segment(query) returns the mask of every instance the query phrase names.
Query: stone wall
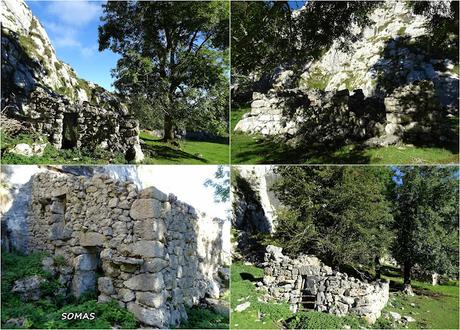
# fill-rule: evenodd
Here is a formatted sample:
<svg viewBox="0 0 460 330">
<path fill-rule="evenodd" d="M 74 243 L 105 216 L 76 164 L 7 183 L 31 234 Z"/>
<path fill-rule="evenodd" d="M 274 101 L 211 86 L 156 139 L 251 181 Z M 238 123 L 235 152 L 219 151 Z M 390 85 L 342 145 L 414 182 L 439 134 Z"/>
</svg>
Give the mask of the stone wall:
<svg viewBox="0 0 460 330">
<path fill-rule="evenodd" d="M 58 149 L 85 148 L 90 150 L 103 149 L 112 153 L 119 152 L 124 153 L 127 160 L 142 161 L 143 155 L 140 145 L 138 123 L 130 114 L 120 98 L 97 85 L 78 77 L 71 66 L 59 60 L 44 28 L 23 0 L 4 0 L 2 4 L 2 27 L 1 108 L 3 115 L 19 120 L 39 134 L 45 137 Z"/>
<path fill-rule="evenodd" d="M 288 139 L 294 144 L 311 144 L 315 143 L 326 144 L 349 140 L 363 140 L 379 134 L 383 129 L 384 115 L 383 104 L 374 98 L 365 98 L 361 90 L 356 90 L 352 94 L 347 90 L 335 92 L 326 92 L 318 90 L 301 91 L 300 89 L 292 89 L 280 91 L 273 89 L 266 94 L 254 93 L 250 112 L 244 115 L 242 120 L 236 125 L 235 130 L 250 134 L 258 133 L 264 135 L 280 135 Z"/>
<path fill-rule="evenodd" d="M 97 289 L 99 294 L 98 301 L 103 302 L 114 299 L 133 313 L 142 323 L 154 327 L 164 328 L 178 323 L 187 316 L 184 307 L 196 304 L 207 294 L 214 298 L 219 296 L 218 271 L 222 264 L 222 232 L 206 236 L 200 230 L 200 223 L 217 222 L 220 229 L 223 221 L 216 219 L 209 219 L 191 206 L 181 202 L 173 195 L 167 195 L 153 187 L 139 191 L 134 183 L 116 181 L 103 174 L 87 177 L 45 172 L 34 175 L 32 182 L 32 193 L 28 223 L 28 250 L 42 250 L 51 253 L 53 257 L 45 259 L 44 265 L 58 277 L 65 290 L 79 296 L 84 292 Z"/>
<path fill-rule="evenodd" d="M 385 146 L 400 143 L 457 141 L 457 136 L 450 136 L 439 122 L 447 122 L 447 117 L 458 116 L 459 75 L 454 62 L 441 52 L 427 50 L 426 44 L 430 43 L 426 17 L 414 14 L 405 1 L 391 0 L 382 2 L 369 16 L 371 23 L 363 28 L 353 25 L 350 30 L 355 40 L 345 49 L 339 39 L 318 59 L 305 63 L 303 70 L 293 71 L 287 64 L 275 75 L 269 91 L 263 94 L 254 92 L 251 109 L 236 126 L 234 130 L 250 134 L 261 134 L 267 136 L 280 136 L 291 145 L 308 147 L 354 143 L 364 143 L 368 146 Z M 450 0 L 432 4 L 443 8 L 444 15 L 450 15 Z M 293 19 L 302 15 L 303 8 L 293 11 Z"/>
<path fill-rule="evenodd" d="M 267 246 L 265 257 L 263 282 L 270 296 L 276 300 L 289 302 L 293 311 L 304 310 L 313 310 L 330 313 L 340 316 L 354 314 L 364 317 L 368 322 L 373 323 L 379 317 L 389 298 L 389 283 L 378 281 L 371 283 L 365 283 L 344 273 L 334 271 L 314 256 L 302 255 L 295 260 L 283 255 L 281 247 Z"/>
<path fill-rule="evenodd" d="M 243 116 L 242 120 L 236 125 L 235 130 L 249 134 L 261 134 L 267 136 L 282 136 L 291 146 L 335 145 L 339 143 L 361 142 L 369 146 L 385 146 L 397 143 L 401 141 L 409 143 L 415 141 L 432 142 L 447 141 L 450 137 L 445 122 L 447 112 L 443 110 L 436 94 L 435 85 L 430 81 L 424 80 L 414 82 L 408 85 L 396 88 L 391 94 L 383 99 L 371 97 L 365 97 L 361 90 L 356 90 L 351 94 L 346 90 L 335 92 L 325 92 L 318 90 L 302 91 L 298 89 L 292 89 L 281 91 L 272 90 L 267 94 L 254 93 L 251 111 Z"/>
<path fill-rule="evenodd" d="M 138 122 L 129 114 L 128 110 L 116 96 L 101 88 L 92 88 L 89 101 L 72 100 L 67 96 L 54 92 L 34 76 L 36 70 L 42 70 L 39 64 L 33 62 L 24 52 L 19 44 L 11 36 L 6 35 L 2 37 L 2 91 L 2 109 L 6 109 L 5 114 L 27 123 L 39 134 L 45 136 L 56 149 L 86 148 L 93 151 L 98 148 L 110 151 L 123 153 L 128 160 L 140 161 L 144 158 L 140 147 Z"/>
</svg>

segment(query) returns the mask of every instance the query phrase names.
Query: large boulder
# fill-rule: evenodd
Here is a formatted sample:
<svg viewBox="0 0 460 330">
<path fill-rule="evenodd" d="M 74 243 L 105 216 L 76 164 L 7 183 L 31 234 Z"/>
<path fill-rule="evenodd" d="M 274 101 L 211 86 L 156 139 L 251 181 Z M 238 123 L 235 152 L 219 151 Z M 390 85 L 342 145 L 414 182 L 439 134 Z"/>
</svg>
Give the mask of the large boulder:
<svg viewBox="0 0 460 330">
<path fill-rule="evenodd" d="M 34 275 L 15 281 L 13 285 L 12 292 L 18 294 L 23 301 L 35 301 L 40 299 L 42 293 L 40 288 L 46 281 L 46 279 L 38 275 Z"/>
</svg>

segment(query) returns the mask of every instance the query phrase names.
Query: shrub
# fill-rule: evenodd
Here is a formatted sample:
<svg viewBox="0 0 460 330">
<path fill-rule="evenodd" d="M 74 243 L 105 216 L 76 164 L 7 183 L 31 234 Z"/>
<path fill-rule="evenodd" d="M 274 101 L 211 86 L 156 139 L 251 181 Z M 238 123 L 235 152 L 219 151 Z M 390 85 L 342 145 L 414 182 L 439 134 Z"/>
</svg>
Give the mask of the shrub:
<svg viewBox="0 0 460 330">
<path fill-rule="evenodd" d="M 10 253 L 2 251 L 2 291 L 1 328 L 7 328 L 6 321 L 12 318 L 24 318 L 23 328 L 78 328 L 83 329 L 96 328 L 100 329 L 123 328 L 137 328 L 138 323 L 131 313 L 118 305 L 117 301 L 101 304 L 97 303 L 95 292 L 89 292 L 78 298 L 57 293 L 61 287 L 59 283 L 50 274 L 43 271 L 41 261 L 46 253 L 33 253 L 29 255 L 23 255 L 16 252 Z M 43 298 L 33 302 L 24 302 L 16 295 L 10 292 L 14 281 L 31 275 L 39 275 L 44 277 L 48 280 L 41 287 Z M 62 313 L 71 313 L 95 313 L 97 317 L 93 320 L 62 320 Z"/>
<path fill-rule="evenodd" d="M 180 325 L 180 328 L 191 329 L 228 329 L 229 325 L 229 321 L 228 317 L 221 315 L 210 309 L 206 309 L 195 306 L 187 309 L 188 320 Z"/>
<path fill-rule="evenodd" d="M 298 312 L 292 317 L 286 320 L 285 325 L 286 323 L 287 328 L 294 329 L 338 329 L 343 327 L 342 320 L 338 317 L 331 314 L 324 313 L 318 312 Z"/>
</svg>

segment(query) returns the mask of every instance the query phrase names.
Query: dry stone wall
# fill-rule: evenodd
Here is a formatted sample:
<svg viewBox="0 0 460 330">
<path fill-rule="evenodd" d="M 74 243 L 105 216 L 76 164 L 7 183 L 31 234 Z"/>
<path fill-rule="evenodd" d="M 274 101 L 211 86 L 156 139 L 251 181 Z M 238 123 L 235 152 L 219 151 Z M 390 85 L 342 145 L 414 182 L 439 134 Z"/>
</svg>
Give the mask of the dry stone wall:
<svg viewBox="0 0 460 330">
<path fill-rule="evenodd" d="M 303 91 L 299 89 L 293 89 L 278 91 L 272 89 L 266 94 L 254 93 L 250 112 L 244 115 L 242 120 L 236 125 L 235 130 L 250 134 L 258 133 L 264 135 L 280 135 L 288 139 L 293 145 L 302 144 L 310 145 L 314 143 L 327 144 L 347 140 L 363 140 L 377 135 L 383 130 L 384 116 L 383 104 L 379 103 L 376 98 L 365 98 L 361 90 L 356 90 L 352 94 L 347 90 L 335 92 L 326 92 L 318 90 Z"/>
<path fill-rule="evenodd" d="M 371 323 L 375 322 L 388 301 L 389 295 L 389 283 L 378 281 L 371 283 L 365 283 L 344 273 L 333 271 L 331 267 L 327 266 L 314 256 L 302 255 L 295 259 L 284 256 L 281 248 L 273 246 L 267 246 L 265 257 L 263 282 L 270 296 L 276 300 L 289 302 L 293 311 L 309 309 L 343 316 L 349 314 L 355 314 L 363 317 Z"/>
<path fill-rule="evenodd" d="M 291 89 L 282 91 L 270 90 L 268 94 L 254 93 L 250 112 L 244 115 L 241 121 L 236 126 L 234 130 L 249 134 L 261 134 L 267 136 L 282 136 L 292 146 L 334 145 L 343 142 L 361 142 L 370 146 L 388 146 L 401 141 L 410 142 L 421 140 L 425 142 L 438 141 L 445 141 L 450 138 L 446 127 L 446 114 L 438 100 L 433 82 L 426 80 L 414 82 L 408 85 L 396 88 L 391 94 L 383 99 L 371 97 L 365 97 L 362 90 L 356 90 L 351 93 L 347 90 L 335 92 L 325 92 L 318 90 L 302 91 L 298 89 Z"/>
<path fill-rule="evenodd" d="M 191 206 L 181 202 L 173 195 L 167 195 L 153 187 L 139 191 L 134 183 L 115 181 L 104 174 L 87 177 L 45 172 L 34 175 L 32 182 L 32 195 L 28 220 L 29 250 L 44 250 L 54 255 L 44 260 L 44 266 L 58 277 L 64 289 L 78 296 L 85 292 L 98 289 L 98 301 L 103 302 L 114 299 L 134 314 L 138 320 L 149 326 L 163 328 L 176 324 L 187 317 L 185 307 L 196 304 L 207 294 L 213 297 L 220 295 L 217 275 L 222 263 L 222 235 L 204 236 L 199 227 L 200 222 L 213 221 L 223 225 L 219 219 L 208 219 Z"/>
<path fill-rule="evenodd" d="M 425 45 L 428 41 L 427 20 L 423 15 L 415 15 L 406 1 L 391 0 L 383 2 L 369 16 L 371 23 L 363 28 L 352 26 L 351 31 L 356 40 L 345 51 L 340 40 L 336 40 L 327 52 L 318 59 L 305 64 L 301 72 L 295 72 L 287 66 L 278 68 L 269 91 L 264 94 L 254 92 L 251 109 L 236 126 L 234 130 L 250 134 L 261 134 L 267 136 L 281 136 L 292 146 L 338 145 L 342 142 L 361 143 L 370 146 L 387 146 L 400 142 L 413 143 L 417 141 L 438 143 L 458 139 L 443 128 L 442 122 L 447 122 L 447 118 L 458 115 L 459 77 L 455 63 L 451 59 L 427 50 Z M 450 1 L 431 3 L 446 15 L 450 15 Z M 293 19 L 302 14 L 302 8 L 293 12 Z"/>
</svg>

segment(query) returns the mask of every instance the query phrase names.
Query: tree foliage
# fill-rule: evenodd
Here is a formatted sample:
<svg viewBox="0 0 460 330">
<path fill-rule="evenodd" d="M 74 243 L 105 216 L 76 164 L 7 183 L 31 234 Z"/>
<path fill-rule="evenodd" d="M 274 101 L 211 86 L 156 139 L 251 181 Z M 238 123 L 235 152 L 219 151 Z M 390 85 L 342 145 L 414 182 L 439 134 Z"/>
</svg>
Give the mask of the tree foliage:
<svg viewBox="0 0 460 330">
<path fill-rule="evenodd" d="M 226 96 L 221 90 L 227 78 L 228 66 L 227 52 L 228 44 L 228 3 L 219 1 L 146 1 L 109 1 L 103 8 L 102 24 L 99 28 L 99 50 L 109 49 L 121 55 L 114 73 L 116 79 L 115 86 L 121 93 L 129 97 L 141 97 L 150 102 L 153 111 L 160 112 L 164 119 L 165 139 L 172 139 L 174 128 L 179 120 L 198 118 L 197 113 L 205 112 L 209 115 L 216 111 L 223 120 L 228 116 L 221 116 L 227 110 L 222 108 L 222 102 L 215 100 Z M 205 97 L 213 101 L 212 106 L 200 100 Z"/>
<path fill-rule="evenodd" d="M 288 1 L 256 1 L 232 2 L 231 8 L 232 14 L 232 75 L 241 74 L 245 75 L 256 72 L 262 73 L 271 72 L 278 66 L 302 66 L 313 59 L 317 58 L 329 48 L 335 40 L 341 40 L 344 47 L 354 37 L 350 28 L 353 23 L 362 26 L 369 23 L 368 14 L 374 8 L 379 5 L 380 1 L 312 1 L 308 2 L 303 8 L 294 14 Z"/>
<path fill-rule="evenodd" d="M 214 198 L 216 202 L 220 202 L 222 203 L 227 202 L 230 198 L 230 172 L 229 168 L 219 165 L 214 175 L 214 179 L 207 179 L 204 184 L 205 187 L 210 187 L 214 188 Z"/>
<path fill-rule="evenodd" d="M 272 187 L 285 208 L 277 217 L 278 225 L 274 236 L 290 254 L 305 253 L 313 253 L 335 266 L 345 265 L 372 264 L 375 258 L 385 252 L 391 240 L 392 235 L 388 228 L 392 220 L 390 205 L 386 198 L 386 183 L 390 179 L 389 169 L 361 167 L 278 167 L 277 171 L 279 178 Z"/>
<path fill-rule="evenodd" d="M 411 270 L 414 265 L 418 265 L 428 272 L 436 272 L 444 274 L 458 273 L 458 220 L 459 216 L 458 203 L 459 186 L 458 177 L 458 167 L 444 167 L 418 166 L 400 168 L 397 175 L 398 179 L 393 189 L 394 211 L 394 228 L 396 235 L 392 249 L 393 256 L 404 268 L 404 275 L 405 284 L 410 284 Z"/>
<path fill-rule="evenodd" d="M 428 22 L 427 26 L 430 39 L 430 46 L 441 53 L 444 56 L 448 56 L 457 63 L 459 59 L 459 1 L 410 1 L 409 4 L 412 7 L 415 14 L 423 15 L 427 18 Z"/>
</svg>

